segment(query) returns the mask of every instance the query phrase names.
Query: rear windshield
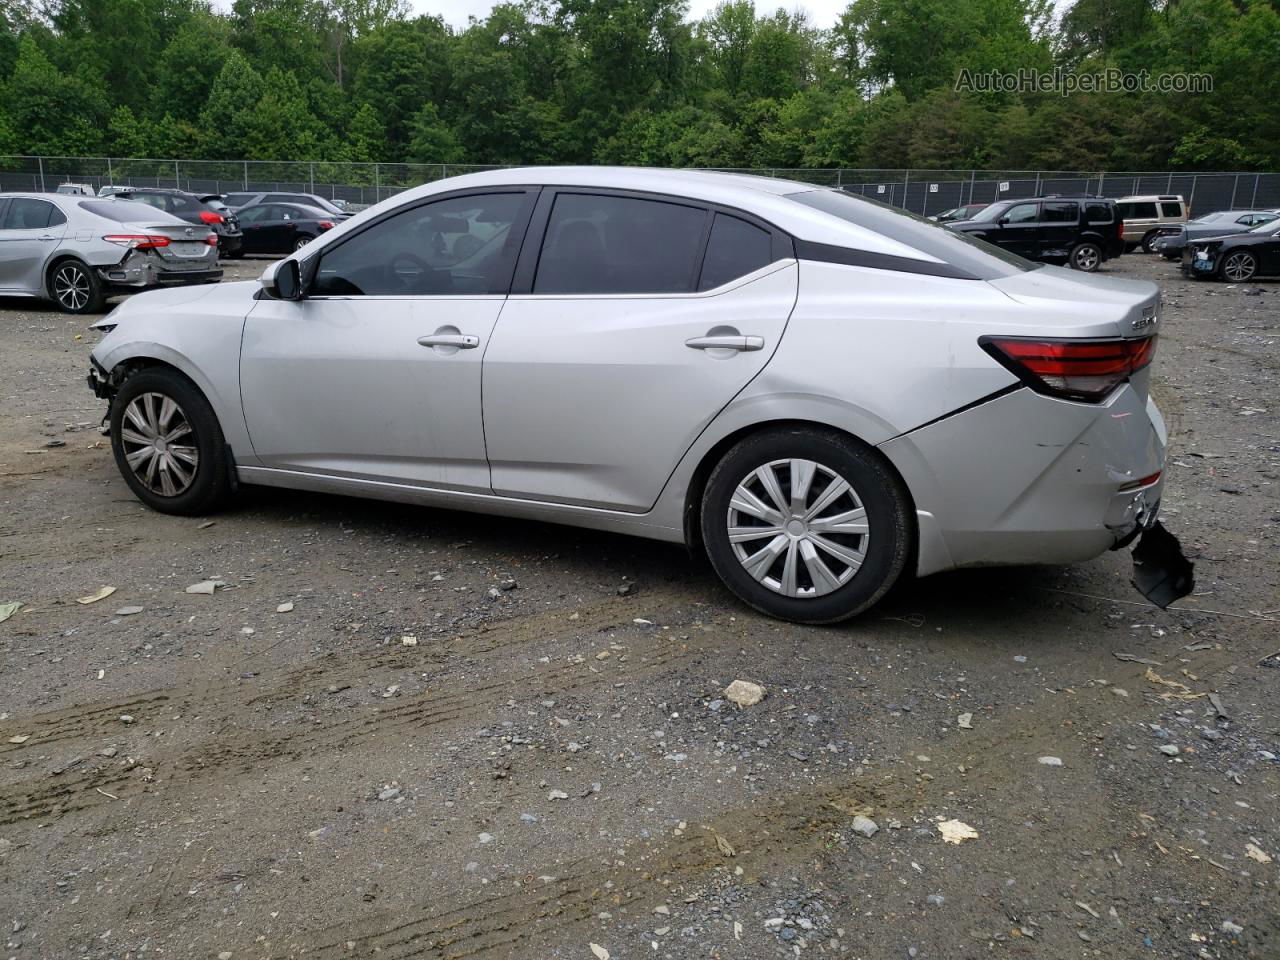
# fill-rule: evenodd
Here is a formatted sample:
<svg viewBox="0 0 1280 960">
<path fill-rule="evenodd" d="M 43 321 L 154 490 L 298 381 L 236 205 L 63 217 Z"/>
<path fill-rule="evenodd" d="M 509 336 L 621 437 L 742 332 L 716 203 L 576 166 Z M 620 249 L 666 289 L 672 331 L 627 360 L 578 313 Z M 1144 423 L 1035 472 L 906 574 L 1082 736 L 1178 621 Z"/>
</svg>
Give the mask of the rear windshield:
<svg viewBox="0 0 1280 960">
<path fill-rule="evenodd" d="M 127 200 L 113 199 L 109 200 L 88 200 L 80 202 L 79 207 L 98 216 L 121 223 L 174 220 L 172 216 L 149 205 Z"/>
<path fill-rule="evenodd" d="M 950 230 L 943 225 L 895 207 L 862 197 L 831 189 L 817 189 L 788 195 L 789 199 L 865 228 L 951 265 L 977 279 L 992 280 L 1039 268 L 1041 264 L 1032 262 L 993 245 Z"/>
</svg>

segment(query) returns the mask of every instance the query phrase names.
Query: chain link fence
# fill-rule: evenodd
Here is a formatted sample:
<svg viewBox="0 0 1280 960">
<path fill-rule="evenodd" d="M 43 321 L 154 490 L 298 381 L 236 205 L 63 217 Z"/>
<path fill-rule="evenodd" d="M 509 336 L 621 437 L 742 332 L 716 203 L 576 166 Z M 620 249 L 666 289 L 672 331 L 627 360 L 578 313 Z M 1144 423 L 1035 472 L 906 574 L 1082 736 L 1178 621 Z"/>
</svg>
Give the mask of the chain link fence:
<svg viewBox="0 0 1280 960">
<path fill-rule="evenodd" d="M 1093 194 L 1113 196 L 1181 194 L 1196 213 L 1232 208 L 1280 208 L 1280 173 L 1220 172 L 1148 172 L 840 169 L 721 168 L 726 172 L 779 177 L 839 188 L 928 216 L 960 205 L 1051 194 Z M 360 206 L 371 204 L 410 187 L 461 174 L 501 168 L 496 165 L 154 159 L 18 156 L 0 156 L 0 190 L 52 191 L 63 182 L 86 183 L 95 190 L 108 185 L 176 187 L 196 193 L 295 191 L 313 193 Z"/>
</svg>

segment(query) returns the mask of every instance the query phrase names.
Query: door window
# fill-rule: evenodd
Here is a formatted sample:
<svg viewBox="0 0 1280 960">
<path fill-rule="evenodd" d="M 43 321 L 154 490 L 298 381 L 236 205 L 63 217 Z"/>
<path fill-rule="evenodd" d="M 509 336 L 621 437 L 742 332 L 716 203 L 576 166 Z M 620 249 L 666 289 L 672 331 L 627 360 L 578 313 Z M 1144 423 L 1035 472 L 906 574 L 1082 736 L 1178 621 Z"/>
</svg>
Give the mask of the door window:
<svg viewBox="0 0 1280 960">
<path fill-rule="evenodd" d="M 269 215 L 270 207 L 263 205 L 257 205 L 245 208 L 238 212 L 238 216 L 242 223 L 252 224 L 269 219 Z"/>
<path fill-rule="evenodd" d="M 772 237 L 768 232 L 739 218 L 723 214 L 716 214 L 708 242 L 698 286 L 698 290 L 709 290 L 750 273 L 772 262 Z"/>
<path fill-rule="evenodd" d="M 1006 222 L 1011 224 L 1024 223 L 1033 223 L 1037 221 L 1039 204 L 1035 203 L 1025 203 L 1012 206 L 1003 216 Z"/>
<path fill-rule="evenodd" d="M 693 289 L 707 211 L 701 208 L 661 201 L 615 196 L 561 193 L 557 196 L 549 219 L 533 287 L 534 294 L 611 294 L 686 293 Z"/>
<path fill-rule="evenodd" d="M 42 229 L 50 226 L 51 216 L 55 209 L 52 204 L 46 201 L 26 198 L 12 198 L 0 224 L 1 229 Z"/>
<path fill-rule="evenodd" d="M 128 198 L 135 201 L 146 204 L 157 209 L 166 210 L 166 205 L 164 196 L 155 194 L 136 194 Z"/>
<path fill-rule="evenodd" d="M 1065 202 L 1048 202 L 1043 205 L 1043 212 L 1042 221 L 1049 223 L 1075 223 L 1078 219 L 1078 204 Z"/>
<path fill-rule="evenodd" d="M 1182 217 L 1182 208 L 1180 203 L 1176 202 L 1163 202 L 1160 204 L 1161 216 L 1167 218 L 1177 219 Z"/>
<path fill-rule="evenodd" d="M 1127 202 L 1118 204 L 1124 220 L 1144 219 L 1157 219 L 1157 210 L 1155 202 Z"/>
<path fill-rule="evenodd" d="M 524 193 L 503 193 L 450 198 L 407 209 L 379 222 L 322 253 L 310 293 L 319 296 L 379 296 L 470 295 L 507 292 L 512 265 L 521 238 L 510 236 L 526 200 Z"/>
</svg>

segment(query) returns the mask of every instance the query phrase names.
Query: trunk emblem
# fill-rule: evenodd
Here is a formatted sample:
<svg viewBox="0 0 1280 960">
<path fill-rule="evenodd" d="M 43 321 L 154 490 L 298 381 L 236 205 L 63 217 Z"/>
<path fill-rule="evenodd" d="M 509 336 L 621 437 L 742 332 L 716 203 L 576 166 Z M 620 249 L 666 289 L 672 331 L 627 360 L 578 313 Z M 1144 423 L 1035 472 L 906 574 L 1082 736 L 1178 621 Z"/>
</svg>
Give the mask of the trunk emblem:
<svg viewBox="0 0 1280 960">
<path fill-rule="evenodd" d="M 1143 308 L 1141 317 L 1131 321 L 1132 329 L 1139 330 L 1155 325 L 1158 321 L 1157 310 L 1156 306 L 1152 305 Z"/>
</svg>

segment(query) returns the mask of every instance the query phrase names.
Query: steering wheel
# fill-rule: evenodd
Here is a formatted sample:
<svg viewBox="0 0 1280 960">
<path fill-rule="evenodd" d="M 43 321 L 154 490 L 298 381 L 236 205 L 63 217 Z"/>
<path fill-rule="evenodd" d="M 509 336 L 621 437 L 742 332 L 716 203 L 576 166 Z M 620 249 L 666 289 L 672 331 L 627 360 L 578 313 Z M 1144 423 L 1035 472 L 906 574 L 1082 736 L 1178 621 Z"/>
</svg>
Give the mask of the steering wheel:
<svg viewBox="0 0 1280 960">
<path fill-rule="evenodd" d="M 431 269 L 430 265 L 424 260 L 405 250 L 394 255 L 389 262 L 389 267 L 393 276 L 407 292 L 415 289 L 423 275 Z M 410 269 L 405 269 L 398 265 L 402 263 L 407 263 Z"/>
</svg>

